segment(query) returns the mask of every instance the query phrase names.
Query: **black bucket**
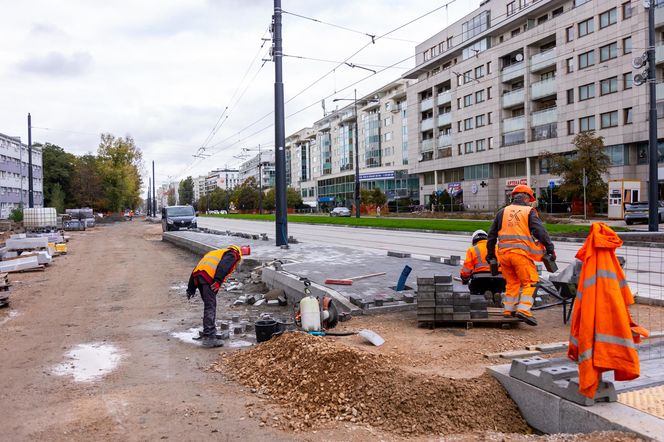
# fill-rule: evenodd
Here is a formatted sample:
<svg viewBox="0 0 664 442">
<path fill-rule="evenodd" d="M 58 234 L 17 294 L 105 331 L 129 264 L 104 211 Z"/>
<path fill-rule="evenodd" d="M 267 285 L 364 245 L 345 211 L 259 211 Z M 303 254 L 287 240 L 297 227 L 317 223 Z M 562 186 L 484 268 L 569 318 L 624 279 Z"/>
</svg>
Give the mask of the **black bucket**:
<svg viewBox="0 0 664 442">
<path fill-rule="evenodd" d="M 271 339 L 274 333 L 277 333 L 279 330 L 279 324 L 274 320 L 259 320 L 255 322 L 256 341 L 259 343 L 267 341 Z"/>
</svg>

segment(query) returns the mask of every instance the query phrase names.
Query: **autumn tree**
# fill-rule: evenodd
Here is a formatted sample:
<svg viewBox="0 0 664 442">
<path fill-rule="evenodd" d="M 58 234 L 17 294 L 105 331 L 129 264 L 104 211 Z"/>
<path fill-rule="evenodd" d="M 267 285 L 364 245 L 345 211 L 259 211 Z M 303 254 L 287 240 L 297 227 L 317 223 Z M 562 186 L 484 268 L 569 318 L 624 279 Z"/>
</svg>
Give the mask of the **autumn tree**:
<svg viewBox="0 0 664 442">
<path fill-rule="evenodd" d="M 107 210 L 108 202 L 104 194 L 100 174 L 98 158 L 90 153 L 76 158 L 74 164 L 74 168 L 71 180 L 71 197 L 74 206 L 81 207 L 90 207 L 99 210 Z"/>
<path fill-rule="evenodd" d="M 188 176 L 185 180 L 180 181 L 178 190 L 179 198 L 179 203 L 183 205 L 191 205 L 194 200 L 194 182 L 192 177 Z"/>
<path fill-rule="evenodd" d="M 377 187 L 372 190 L 371 195 L 371 203 L 376 206 L 383 206 L 387 201 L 387 199 L 385 193 L 379 188 Z"/>
<path fill-rule="evenodd" d="M 142 153 L 130 136 L 116 138 L 112 134 L 104 133 L 101 138 L 97 154 L 99 161 L 99 168 L 103 191 L 108 202 L 108 208 L 112 211 L 118 212 L 125 208 L 135 209 L 140 203 L 140 191 L 141 183 L 140 170 L 142 166 Z"/>
</svg>

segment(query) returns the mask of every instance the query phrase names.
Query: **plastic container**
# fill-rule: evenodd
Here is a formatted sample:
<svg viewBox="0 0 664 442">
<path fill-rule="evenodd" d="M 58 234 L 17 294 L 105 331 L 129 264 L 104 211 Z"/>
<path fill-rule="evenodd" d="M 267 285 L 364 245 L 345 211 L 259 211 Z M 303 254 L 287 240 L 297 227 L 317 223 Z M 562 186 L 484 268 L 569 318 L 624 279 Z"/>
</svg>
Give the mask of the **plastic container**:
<svg viewBox="0 0 664 442">
<path fill-rule="evenodd" d="M 274 333 L 277 333 L 279 330 L 279 324 L 274 320 L 270 319 L 268 320 L 259 320 L 255 322 L 255 326 L 256 338 L 257 343 L 265 342 L 271 339 Z"/>
<path fill-rule="evenodd" d="M 304 331 L 317 331 L 321 330 L 321 326 L 320 309 L 318 300 L 312 296 L 303 297 L 300 303 L 301 326 Z"/>
<path fill-rule="evenodd" d="M 242 257 L 243 256 L 247 256 L 251 255 L 251 248 L 249 245 L 245 245 L 240 247 Z"/>
<path fill-rule="evenodd" d="M 55 208 L 25 208 L 23 211 L 23 224 L 26 229 L 45 228 L 57 228 L 57 214 Z"/>
</svg>

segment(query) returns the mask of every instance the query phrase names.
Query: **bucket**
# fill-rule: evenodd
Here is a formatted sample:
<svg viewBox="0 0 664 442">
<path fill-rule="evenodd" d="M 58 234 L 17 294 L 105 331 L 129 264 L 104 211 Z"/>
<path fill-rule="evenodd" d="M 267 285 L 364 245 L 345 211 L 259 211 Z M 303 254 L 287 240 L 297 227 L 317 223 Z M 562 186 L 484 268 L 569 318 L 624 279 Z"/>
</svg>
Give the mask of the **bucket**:
<svg viewBox="0 0 664 442">
<path fill-rule="evenodd" d="M 247 246 L 241 246 L 240 248 L 242 257 L 243 256 L 249 256 L 251 253 L 251 249 L 249 245 L 245 245 Z"/>
<path fill-rule="evenodd" d="M 259 343 L 267 341 L 271 339 L 274 333 L 276 333 L 279 331 L 279 327 L 278 323 L 274 320 L 259 320 L 255 322 L 256 341 Z"/>
</svg>

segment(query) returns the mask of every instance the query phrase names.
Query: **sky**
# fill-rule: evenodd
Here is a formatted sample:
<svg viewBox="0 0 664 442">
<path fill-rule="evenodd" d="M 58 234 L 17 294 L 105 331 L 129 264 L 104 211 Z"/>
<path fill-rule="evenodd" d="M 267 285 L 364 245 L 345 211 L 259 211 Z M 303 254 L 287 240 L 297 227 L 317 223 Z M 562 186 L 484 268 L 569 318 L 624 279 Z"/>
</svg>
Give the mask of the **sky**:
<svg viewBox="0 0 664 442">
<path fill-rule="evenodd" d="M 115 0 L 111 1 L 69 0 L 28 0 L 24 1 L 0 0 L 3 22 L 0 31 L 0 133 L 21 137 L 27 144 L 27 113 L 32 115 L 33 143 L 54 143 L 77 155 L 96 152 L 101 132 L 132 137 L 143 153 L 146 183 L 151 162 L 155 160 L 157 184 L 203 174 L 218 167 L 237 167 L 242 148 L 255 149 L 259 144 L 268 149 L 274 146 L 274 63 L 266 61 L 271 43 L 269 30 L 274 2 L 267 0 Z M 316 61 L 284 56 L 283 68 L 286 109 L 286 136 L 310 125 L 323 116 L 321 100 L 325 98 L 327 111 L 335 108 L 334 98 L 352 98 L 354 86 L 361 97 L 397 78 L 414 65 L 415 46 L 478 7 L 480 0 L 347 0 L 325 1 L 282 0 L 283 16 L 283 53 L 328 61 Z M 342 61 L 372 41 L 365 34 L 381 35 L 445 4 L 449 5 L 371 44 L 348 61 L 379 71 L 404 59 L 401 64 L 374 75 L 368 71 L 330 63 Z M 359 31 L 352 32 L 298 17 L 294 13 Z M 192 157 L 205 146 L 206 159 Z"/>
</svg>

